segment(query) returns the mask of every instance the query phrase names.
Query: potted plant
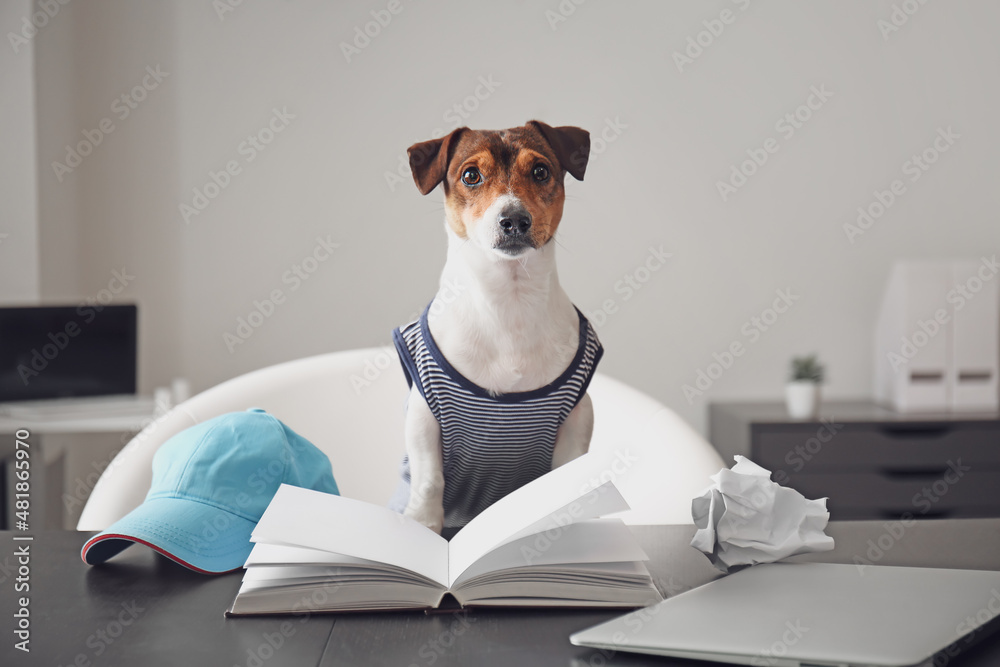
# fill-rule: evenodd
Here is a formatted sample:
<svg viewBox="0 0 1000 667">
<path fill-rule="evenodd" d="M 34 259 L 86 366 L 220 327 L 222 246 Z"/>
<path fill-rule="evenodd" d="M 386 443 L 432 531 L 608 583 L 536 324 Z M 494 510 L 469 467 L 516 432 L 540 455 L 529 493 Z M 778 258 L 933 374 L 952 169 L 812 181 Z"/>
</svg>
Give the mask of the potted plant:
<svg viewBox="0 0 1000 667">
<path fill-rule="evenodd" d="M 797 419 L 810 419 L 815 418 L 818 412 L 820 397 L 820 386 L 824 377 L 824 367 L 819 363 L 816 354 L 802 357 L 794 357 L 791 362 L 791 374 L 789 382 L 786 386 L 786 404 L 790 417 Z"/>
</svg>

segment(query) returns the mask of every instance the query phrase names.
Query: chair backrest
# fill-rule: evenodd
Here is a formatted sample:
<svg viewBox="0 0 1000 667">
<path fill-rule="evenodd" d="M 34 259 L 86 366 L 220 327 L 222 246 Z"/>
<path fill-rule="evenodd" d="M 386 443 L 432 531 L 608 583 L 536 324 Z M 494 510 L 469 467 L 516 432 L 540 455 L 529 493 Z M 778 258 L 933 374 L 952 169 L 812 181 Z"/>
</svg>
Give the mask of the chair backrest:
<svg viewBox="0 0 1000 667">
<path fill-rule="evenodd" d="M 275 365 L 234 378 L 189 399 L 143 430 L 116 456 L 95 486 L 78 523 L 78 530 L 102 530 L 143 502 L 151 483 L 151 460 L 159 445 L 181 430 L 224 413 L 256 407 L 264 408 L 329 455 L 338 485 L 345 496 L 386 505 L 397 483 L 401 458 L 404 452 L 403 425 L 407 387 L 394 350 L 387 347 L 331 353 Z M 690 499 L 708 484 L 707 476 L 722 466 L 713 448 L 673 413 L 650 397 L 613 379 L 596 374 L 589 388 L 595 405 L 595 429 L 590 450 L 604 452 L 609 458 L 607 477 L 614 480 L 634 509 L 622 517 L 632 523 L 690 523 Z"/>
</svg>

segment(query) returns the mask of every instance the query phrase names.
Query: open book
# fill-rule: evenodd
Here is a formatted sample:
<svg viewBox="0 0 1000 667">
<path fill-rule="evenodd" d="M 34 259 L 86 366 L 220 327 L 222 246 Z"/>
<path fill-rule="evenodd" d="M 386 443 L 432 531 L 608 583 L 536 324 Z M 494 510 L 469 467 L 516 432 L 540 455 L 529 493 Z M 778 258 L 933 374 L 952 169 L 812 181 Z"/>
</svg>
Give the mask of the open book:
<svg viewBox="0 0 1000 667">
<path fill-rule="evenodd" d="M 242 586 L 227 615 L 422 609 L 455 605 L 445 598 L 449 593 L 460 606 L 555 606 L 635 608 L 662 600 L 643 562 L 648 559 L 628 527 L 619 519 L 598 518 L 629 507 L 611 481 L 597 486 L 588 480 L 600 479 L 602 461 L 590 453 L 536 479 L 487 508 L 448 541 L 422 525 L 389 509 L 364 502 L 282 484 L 252 534 L 253 550 L 247 562 Z"/>
</svg>

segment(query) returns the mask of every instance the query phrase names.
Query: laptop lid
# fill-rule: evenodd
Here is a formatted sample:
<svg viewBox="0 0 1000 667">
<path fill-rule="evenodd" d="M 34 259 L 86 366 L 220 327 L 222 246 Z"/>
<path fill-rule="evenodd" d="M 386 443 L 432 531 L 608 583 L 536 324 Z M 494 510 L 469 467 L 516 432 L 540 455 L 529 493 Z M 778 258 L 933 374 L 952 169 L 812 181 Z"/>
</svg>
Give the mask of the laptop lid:
<svg viewBox="0 0 1000 667">
<path fill-rule="evenodd" d="M 77 306 L 0 307 L 0 402 L 59 398 L 66 397 L 132 394 L 136 393 L 137 357 L 137 309 L 135 305 L 110 305 L 93 304 Z"/>
<path fill-rule="evenodd" d="M 809 563 L 778 563 L 754 566 L 640 610 L 572 635 L 570 640 L 574 645 L 747 665 L 783 667 L 849 666 L 911 667 L 930 663 L 937 651 L 971 644 L 998 626 L 990 622 L 1000 614 L 1000 572 L 986 571 Z"/>
</svg>

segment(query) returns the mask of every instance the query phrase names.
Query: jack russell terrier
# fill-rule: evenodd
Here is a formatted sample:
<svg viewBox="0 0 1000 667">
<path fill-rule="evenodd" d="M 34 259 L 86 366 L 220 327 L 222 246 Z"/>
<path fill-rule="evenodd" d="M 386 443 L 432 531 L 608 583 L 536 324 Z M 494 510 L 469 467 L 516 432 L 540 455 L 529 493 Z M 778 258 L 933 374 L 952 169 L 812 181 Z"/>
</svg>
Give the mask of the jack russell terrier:
<svg viewBox="0 0 1000 667">
<path fill-rule="evenodd" d="M 588 451 L 593 425 L 593 408 L 586 390 L 603 351 L 594 329 L 561 288 L 556 271 L 554 238 L 563 213 L 565 173 L 583 181 L 590 150 L 589 132 L 576 127 L 554 127 L 532 120 L 524 126 L 500 131 L 475 131 L 460 127 L 444 137 L 412 145 L 407 154 L 417 187 L 424 196 L 443 183 L 448 252 L 437 295 L 418 320 L 393 331 L 393 338 L 410 387 L 405 423 L 405 455 L 402 465 L 402 482 L 389 506 L 440 533 L 443 528 L 460 528 L 488 506 L 519 487 Z"/>
</svg>

